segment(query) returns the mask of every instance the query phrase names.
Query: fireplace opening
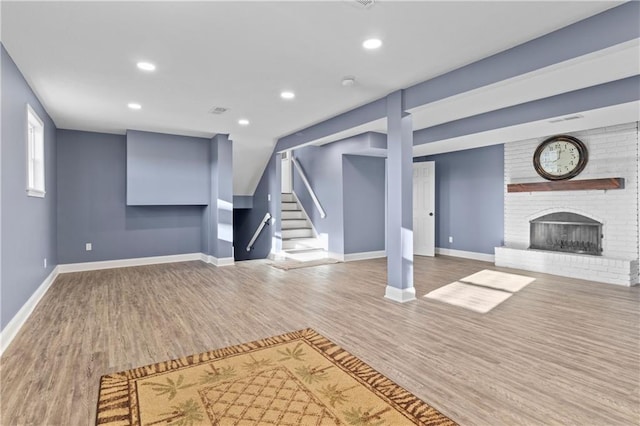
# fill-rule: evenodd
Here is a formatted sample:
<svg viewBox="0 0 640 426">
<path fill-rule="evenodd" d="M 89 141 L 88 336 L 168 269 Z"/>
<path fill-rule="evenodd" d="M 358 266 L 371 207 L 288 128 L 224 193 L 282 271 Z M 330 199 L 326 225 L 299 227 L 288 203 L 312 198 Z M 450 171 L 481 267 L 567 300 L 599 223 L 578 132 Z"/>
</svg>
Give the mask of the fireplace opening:
<svg viewBox="0 0 640 426">
<path fill-rule="evenodd" d="M 595 255 L 602 255 L 602 224 L 595 220 L 578 214 L 567 212 L 558 212 L 542 216 L 530 221 L 530 248 L 534 249 L 584 254 Z"/>
</svg>

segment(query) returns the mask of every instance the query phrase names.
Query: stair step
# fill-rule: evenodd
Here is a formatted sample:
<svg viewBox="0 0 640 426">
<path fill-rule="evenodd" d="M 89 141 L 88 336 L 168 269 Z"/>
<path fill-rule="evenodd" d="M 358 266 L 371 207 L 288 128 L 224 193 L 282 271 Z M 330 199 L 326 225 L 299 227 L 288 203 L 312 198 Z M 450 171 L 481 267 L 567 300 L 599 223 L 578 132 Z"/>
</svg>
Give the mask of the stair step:
<svg viewBox="0 0 640 426">
<path fill-rule="evenodd" d="M 315 238 L 291 238 L 293 239 L 282 240 L 282 250 L 303 249 L 313 249 L 322 248 L 322 243 L 319 239 Z"/>
<path fill-rule="evenodd" d="M 328 253 L 324 249 L 318 248 L 304 248 L 300 249 L 292 249 L 281 252 L 286 259 L 291 259 L 300 261 L 304 262 L 307 261 L 311 261 L 328 258 Z"/>
<path fill-rule="evenodd" d="M 306 219 L 284 219 L 283 217 L 281 224 L 281 228 L 284 229 L 292 229 L 311 228 L 311 227 Z"/>
<path fill-rule="evenodd" d="M 312 229 L 308 228 L 304 228 L 300 229 L 282 229 L 281 234 L 283 240 L 287 239 L 296 238 L 305 238 L 314 236 Z"/>
<path fill-rule="evenodd" d="M 289 211 L 282 211 L 281 214 L 281 218 L 284 222 L 284 220 L 297 219 L 306 219 L 302 211 L 300 210 L 293 210 Z"/>
<path fill-rule="evenodd" d="M 295 202 L 282 202 L 281 205 L 281 210 L 285 211 L 286 210 L 293 211 L 300 210 L 297 203 Z"/>
<path fill-rule="evenodd" d="M 284 202 L 294 202 L 296 201 L 292 193 L 282 193 L 281 196 L 281 201 Z"/>
</svg>

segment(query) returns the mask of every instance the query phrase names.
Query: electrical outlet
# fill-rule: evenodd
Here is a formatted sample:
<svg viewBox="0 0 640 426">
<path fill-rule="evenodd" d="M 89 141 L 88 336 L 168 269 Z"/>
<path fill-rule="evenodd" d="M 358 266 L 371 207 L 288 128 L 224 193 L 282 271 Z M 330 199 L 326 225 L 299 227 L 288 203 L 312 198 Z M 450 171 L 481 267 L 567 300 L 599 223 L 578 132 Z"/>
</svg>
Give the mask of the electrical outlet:
<svg viewBox="0 0 640 426">
<path fill-rule="evenodd" d="M 87 251 L 91 251 L 92 249 L 92 243 L 86 243 L 85 246 L 85 250 Z"/>
<path fill-rule="evenodd" d="M 449 236 L 449 243 L 453 243 L 453 237 L 451 236 Z"/>
<path fill-rule="evenodd" d="M 271 201 L 271 196 L 269 193 L 267 199 L 269 201 Z"/>
<path fill-rule="evenodd" d="M 47 259 L 45 256 L 44 260 L 43 264 L 44 262 L 44 268 L 47 268 Z"/>
</svg>

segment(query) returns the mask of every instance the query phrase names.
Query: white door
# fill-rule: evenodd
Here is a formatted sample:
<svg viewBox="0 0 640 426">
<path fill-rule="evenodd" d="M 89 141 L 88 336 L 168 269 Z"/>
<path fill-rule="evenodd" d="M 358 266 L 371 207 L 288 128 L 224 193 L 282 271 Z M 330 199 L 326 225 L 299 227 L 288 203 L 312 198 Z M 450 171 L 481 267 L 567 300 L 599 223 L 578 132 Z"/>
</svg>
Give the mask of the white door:
<svg viewBox="0 0 640 426">
<path fill-rule="evenodd" d="M 292 193 L 292 170 L 290 157 L 290 153 L 288 151 L 282 153 L 281 174 L 282 181 L 281 186 L 281 193 Z"/>
<path fill-rule="evenodd" d="M 434 256 L 435 240 L 435 162 L 431 161 L 429 162 L 421 162 L 413 164 L 413 229 L 414 255 L 429 256 Z"/>
</svg>

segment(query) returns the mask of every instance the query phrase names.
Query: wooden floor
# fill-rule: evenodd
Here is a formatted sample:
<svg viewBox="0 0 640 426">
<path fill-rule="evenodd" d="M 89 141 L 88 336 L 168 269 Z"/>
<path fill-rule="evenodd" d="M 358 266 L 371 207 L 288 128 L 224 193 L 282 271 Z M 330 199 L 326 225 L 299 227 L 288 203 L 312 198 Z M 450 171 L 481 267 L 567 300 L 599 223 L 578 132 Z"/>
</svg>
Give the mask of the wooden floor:
<svg viewBox="0 0 640 426">
<path fill-rule="evenodd" d="M 387 267 L 384 259 L 328 265 L 285 271 L 268 266 L 268 261 L 239 262 L 236 266 L 218 268 L 199 262 L 190 262 L 60 275 L 0 360 L 1 388 L 0 425 L 88 425 L 94 422 L 99 379 L 101 375 L 311 326 L 462 425 L 525 425 L 567 424 L 584 425 L 638 425 L 640 421 L 640 289 L 607 285 L 521 271 L 538 279 L 486 315 L 422 298 L 429 291 L 485 268 L 514 272 L 478 261 L 442 257 L 415 259 L 415 284 L 418 300 L 401 305 L 383 298 Z"/>
</svg>

